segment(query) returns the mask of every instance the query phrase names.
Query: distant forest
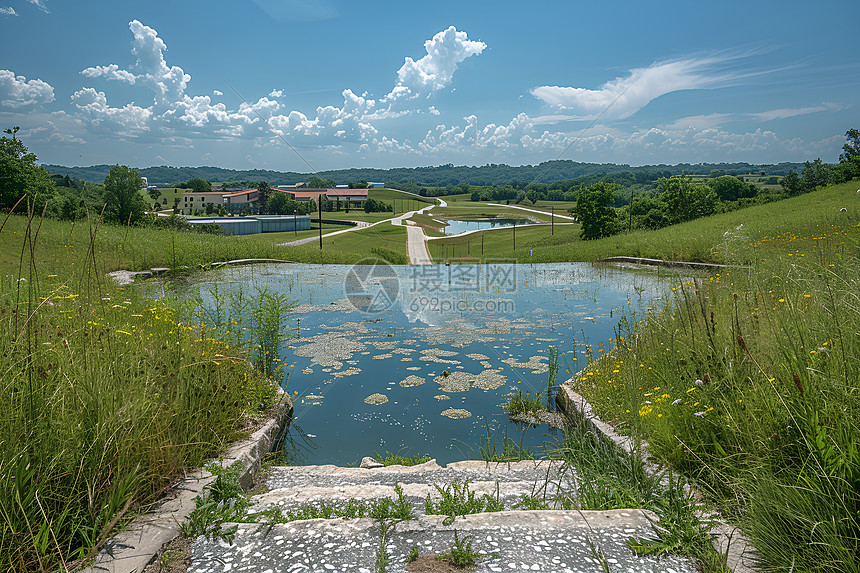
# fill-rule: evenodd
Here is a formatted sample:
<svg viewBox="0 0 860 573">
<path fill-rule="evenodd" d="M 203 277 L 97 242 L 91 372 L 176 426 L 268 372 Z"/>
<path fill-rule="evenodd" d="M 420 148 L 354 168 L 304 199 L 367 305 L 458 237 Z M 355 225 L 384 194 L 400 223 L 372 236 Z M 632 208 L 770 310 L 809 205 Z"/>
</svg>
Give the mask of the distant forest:
<svg viewBox="0 0 860 573">
<path fill-rule="evenodd" d="M 380 169 L 350 169 L 323 171 L 313 174 L 264 170 L 236 170 L 213 167 L 149 167 L 139 169 L 140 175 L 147 178 L 149 185 L 172 187 L 196 177 L 215 182 L 255 181 L 278 185 L 303 182 L 314 176 L 331 180 L 338 184 L 360 181 L 384 182 L 388 187 L 400 188 L 412 191 L 417 186 L 440 187 L 463 184 L 482 186 L 518 183 L 522 185 L 533 183 L 549 184 L 557 181 L 580 179 L 598 179 L 609 175 L 630 174 L 637 183 L 653 182 L 662 177 L 682 174 L 693 175 L 707 175 L 715 171 L 725 175 L 758 174 L 772 176 L 786 176 L 790 171 L 801 172 L 805 164 L 784 162 L 777 164 L 721 163 L 633 166 L 622 164 L 598 164 L 560 160 L 542 163 L 538 165 L 511 166 L 503 164 L 490 164 L 482 166 L 456 166 L 449 164 L 431 167 Z M 49 173 L 101 184 L 111 169 L 111 165 L 99 165 L 87 167 L 66 167 L 58 165 L 44 164 Z"/>
</svg>

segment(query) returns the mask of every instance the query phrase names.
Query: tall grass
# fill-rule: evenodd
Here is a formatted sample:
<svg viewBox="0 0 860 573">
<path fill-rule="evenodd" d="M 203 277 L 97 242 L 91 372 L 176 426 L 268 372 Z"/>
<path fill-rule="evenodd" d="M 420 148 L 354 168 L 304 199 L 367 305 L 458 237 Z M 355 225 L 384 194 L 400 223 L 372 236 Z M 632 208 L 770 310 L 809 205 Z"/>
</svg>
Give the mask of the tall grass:
<svg viewBox="0 0 860 573">
<path fill-rule="evenodd" d="M 753 270 L 731 270 L 702 279 L 677 282 L 671 304 L 621 321 L 612 354 L 589 364 L 574 383 L 605 416 L 630 433 L 647 438 L 654 453 L 700 483 L 729 515 L 741 523 L 761 556 L 761 571 L 860 572 L 860 336 L 860 218 L 855 207 L 820 222 L 801 213 L 783 214 L 779 229 L 747 239 L 727 253 L 728 261 L 755 262 Z M 841 193 L 839 188 L 817 192 L 821 197 Z"/>
<path fill-rule="evenodd" d="M 29 217 L 12 217 L 0 236 L 6 263 L 13 248 L 18 252 L 17 266 L 6 265 L 0 283 L 0 389 L 4 407 L 0 416 L 0 571 L 41 571 L 62 569 L 93 554 L 131 508 L 153 501 L 183 469 L 197 467 L 245 432 L 249 419 L 258 416 L 274 403 L 276 382 L 249 364 L 250 345 L 231 340 L 216 328 L 199 323 L 194 303 L 168 297 L 153 299 L 138 287 L 119 288 L 104 279 L 102 272 L 122 258 L 110 249 L 138 249 L 133 237 L 123 244 L 117 227 L 103 232 L 94 224 L 78 222 L 74 227 L 41 220 L 32 212 Z"/>
</svg>

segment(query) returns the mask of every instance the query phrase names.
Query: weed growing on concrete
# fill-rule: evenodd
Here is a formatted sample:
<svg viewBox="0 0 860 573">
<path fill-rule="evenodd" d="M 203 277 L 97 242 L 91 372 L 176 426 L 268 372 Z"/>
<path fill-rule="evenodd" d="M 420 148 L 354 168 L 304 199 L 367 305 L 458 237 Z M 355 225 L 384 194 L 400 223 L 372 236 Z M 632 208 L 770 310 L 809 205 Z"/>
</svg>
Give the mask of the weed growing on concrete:
<svg viewBox="0 0 860 573">
<path fill-rule="evenodd" d="M 381 456 L 378 452 L 374 452 L 375 458 L 376 459 L 385 466 L 398 465 L 409 466 L 413 466 L 425 463 L 430 461 L 430 456 L 425 454 L 413 456 L 403 455 L 399 452 L 395 453 L 387 452 L 385 456 Z"/>
<path fill-rule="evenodd" d="M 243 521 L 258 521 L 263 519 L 268 523 L 288 523 L 293 521 L 315 519 L 356 518 L 368 517 L 380 520 L 390 519 L 403 520 L 415 519 L 415 515 L 412 506 L 405 497 L 401 486 L 397 484 L 394 489 L 397 496 L 396 500 L 386 497 L 369 501 L 358 501 L 351 499 L 346 502 L 320 503 L 307 503 L 293 510 L 283 512 L 277 507 L 273 507 L 258 513 L 250 515 Z"/>
<path fill-rule="evenodd" d="M 407 563 L 411 563 L 415 561 L 419 558 L 419 550 L 417 546 L 413 546 L 407 555 L 406 560 Z"/>
<path fill-rule="evenodd" d="M 509 462 L 535 459 L 535 454 L 530 450 L 522 446 L 526 431 L 526 427 L 522 430 L 519 443 L 507 435 L 507 426 L 504 427 L 504 434 L 501 438 L 501 442 L 499 445 L 497 435 L 491 435 L 489 426 L 487 426 L 486 441 L 478 446 L 481 459 L 486 462 Z"/>
<path fill-rule="evenodd" d="M 430 515 L 445 515 L 451 517 L 487 512 L 504 511 L 504 505 L 500 500 L 498 496 L 494 497 L 488 494 L 484 494 L 480 497 L 469 488 L 469 482 L 455 482 L 443 487 L 433 484 L 442 498 L 435 504 L 428 493 L 424 504 L 425 514 Z"/>
<path fill-rule="evenodd" d="M 451 565 L 457 568 L 464 569 L 472 568 L 476 566 L 479 560 L 486 557 L 472 549 L 471 536 L 467 536 L 462 539 L 460 539 L 456 530 L 454 532 L 454 543 L 448 553 L 437 556 L 437 560 L 445 560 Z"/>
</svg>

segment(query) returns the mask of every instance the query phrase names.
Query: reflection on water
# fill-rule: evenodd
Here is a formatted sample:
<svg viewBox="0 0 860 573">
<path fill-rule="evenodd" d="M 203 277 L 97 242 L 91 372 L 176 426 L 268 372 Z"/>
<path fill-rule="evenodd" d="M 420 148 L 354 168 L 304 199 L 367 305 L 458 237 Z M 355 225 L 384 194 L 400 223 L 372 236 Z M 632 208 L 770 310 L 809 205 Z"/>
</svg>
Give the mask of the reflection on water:
<svg viewBox="0 0 860 573">
<path fill-rule="evenodd" d="M 473 231 L 490 229 L 502 227 L 521 226 L 534 224 L 533 220 L 525 219 L 501 218 L 487 218 L 489 219 L 471 220 L 447 220 L 447 226 L 444 230 L 446 235 L 457 235 L 469 231 Z"/>
<path fill-rule="evenodd" d="M 198 276 L 197 286 L 206 301 L 208 285 L 217 284 L 220 291 L 267 286 L 288 294 L 299 304 L 292 312 L 300 323 L 300 338 L 289 342 L 282 354 L 289 375 L 284 382 L 290 394 L 301 393 L 295 402 L 295 422 L 310 436 L 314 447 L 304 449 L 304 463 L 355 463 L 364 456 L 389 453 L 428 454 L 442 463 L 480 456 L 480 445 L 499 435 L 517 435 L 518 447 L 535 446 L 558 439 L 556 431 L 543 426 L 529 430 L 523 438 L 500 407 L 510 393 L 522 390 L 535 394 L 546 390 L 549 348 L 559 348 L 560 382 L 579 370 L 586 360 L 585 345 L 609 341 L 622 311 L 649 305 L 665 290 L 666 281 L 657 276 L 572 263 L 568 264 L 518 265 L 500 271 L 487 265 L 393 267 L 399 280 L 398 298 L 390 308 L 371 314 L 360 311 L 345 295 L 344 282 L 351 267 L 336 265 L 260 265 L 223 269 Z M 463 273 L 469 273 L 478 284 L 463 282 Z"/>
</svg>

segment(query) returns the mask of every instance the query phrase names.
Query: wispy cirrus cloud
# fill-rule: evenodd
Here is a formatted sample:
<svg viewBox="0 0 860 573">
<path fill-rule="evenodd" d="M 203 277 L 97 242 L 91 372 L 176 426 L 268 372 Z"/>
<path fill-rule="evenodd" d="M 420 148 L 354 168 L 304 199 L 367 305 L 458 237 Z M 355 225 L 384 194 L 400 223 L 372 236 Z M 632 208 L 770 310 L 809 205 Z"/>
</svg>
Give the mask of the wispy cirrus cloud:
<svg viewBox="0 0 860 573">
<path fill-rule="evenodd" d="M 48 14 L 50 13 L 50 9 L 46 6 L 44 0 L 28 0 L 28 3 L 29 2 L 45 13 Z"/>
<path fill-rule="evenodd" d="M 629 74 L 606 82 L 597 89 L 561 86 L 540 86 L 531 90 L 532 95 L 545 103 L 562 110 L 569 110 L 585 118 L 595 117 L 606 110 L 606 119 L 623 119 L 629 117 L 660 96 L 681 90 L 712 88 L 727 85 L 749 74 L 730 69 L 730 64 L 736 57 L 697 57 L 659 62 L 647 67 L 631 69 Z"/>
<path fill-rule="evenodd" d="M 759 112 L 715 113 L 703 115 L 696 115 L 683 117 L 665 125 L 666 129 L 684 129 L 689 128 L 704 129 L 722 126 L 728 123 L 737 122 L 765 122 L 801 116 L 815 113 L 838 111 L 844 108 L 840 105 L 829 103 L 822 103 L 821 105 L 792 108 L 782 108 L 763 111 Z"/>
<path fill-rule="evenodd" d="M 13 7 L 0 7 L 0 15 L 13 16 L 18 16 L 18 14 L 14 9 Z"/>
</svg>

